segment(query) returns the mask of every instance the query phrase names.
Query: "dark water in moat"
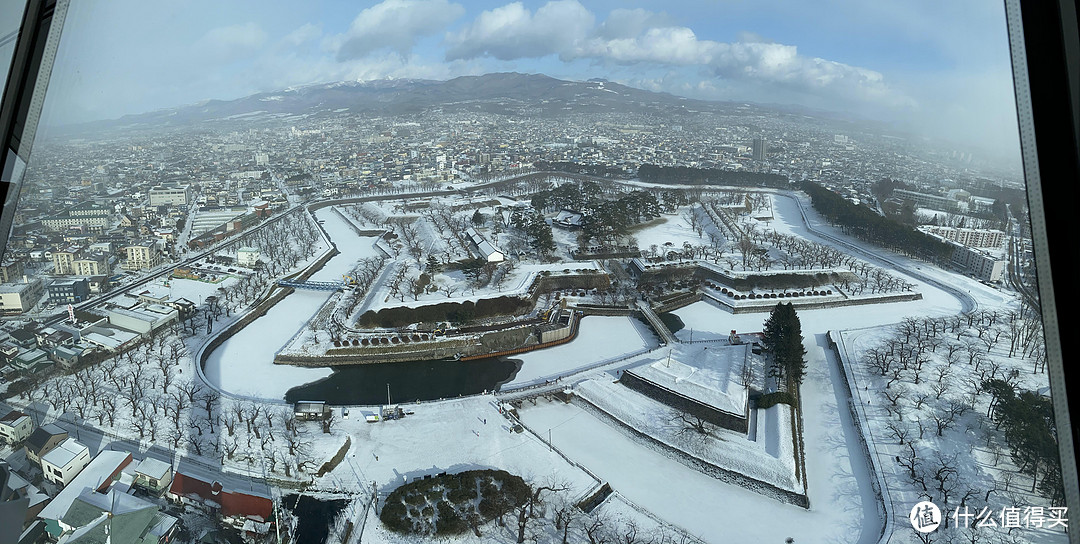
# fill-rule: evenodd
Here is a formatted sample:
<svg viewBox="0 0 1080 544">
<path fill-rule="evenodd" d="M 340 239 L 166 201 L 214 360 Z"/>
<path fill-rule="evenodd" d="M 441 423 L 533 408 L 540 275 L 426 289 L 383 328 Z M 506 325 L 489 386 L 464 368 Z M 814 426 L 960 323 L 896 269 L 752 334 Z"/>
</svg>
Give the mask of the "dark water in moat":
<svg viewBox="0 0 1080 544">
<path fill-rule="evenodd" d="M 331 500 L 323 500 L 315 499 L 309 496 L 299 496 L 292 494 L 284 497 L 282 506 L 293 511 L 298 518 L 295 537 L 297 543 L 304 543 L 317 544 L 326 543 L 330 529 L 330 525 L 338 514 L 344 509 L 349 501 L 343 499 Z"/>
<path fill-rule="evenodd" d="M 390 385 L 391 402 L 398 403 L 432 400 L 476 394 L 493 390 L 512 379 L 518 369 L 519 361 L 502 358 L 494 358 L 471 361 L 425 361 L 356 365 L 335 368 L 332 375 L 320 381 L 290 389 L 284 399 L 290 403 L 302 400 L 322 400 L 334 405 L 381 405 L 387 402 L 387 384 Z"/>
</svg>

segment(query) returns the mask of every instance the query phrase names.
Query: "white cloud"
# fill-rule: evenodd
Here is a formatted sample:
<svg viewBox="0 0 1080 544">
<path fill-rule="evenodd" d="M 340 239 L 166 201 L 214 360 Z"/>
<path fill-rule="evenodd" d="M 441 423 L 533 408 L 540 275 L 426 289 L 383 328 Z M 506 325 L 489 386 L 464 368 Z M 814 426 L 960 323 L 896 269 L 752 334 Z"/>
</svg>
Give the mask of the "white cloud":
<svg viewBox="0 0 1080 544">
<path fill-rule="evenodd" d="M 481 13 L 474 22 L 462 30 L 447 36 L 448 49 L 446 55 L 447 60 L 466 59 L 488 56 L 503 60 L 510 60 L 522 58 L 536 58 L 571 50 L 583 39 L 594 25 L 595 17 L 576 0 L 558 0 L 549 2 L 532 13 L 518 1 Z"/>
<path fill-rule="evenodd" d="M 584 60 L 630 67 L 699 67 L 713 79 L 783 87 L 786 92 L 800 92 L 829 98 L 841 107 L 845 101 L 855 100 L 892 108 L 909 109 L 915 106 L 912 99 L 890 86 L 880 72 L 831 60 L 800 55 L 796 46 L 778 43 L 751 32 L 740 33 L 738 42 L 729 43 L 700 39 L 691 28 L 673 25 L 670 16 L 641 9 L 616 9 L 599 25 L 594 25 L 595 17 L 576 0 L 550 1 L 532 13 L 520 1 L 482 12 L 470 25 L 446 37 L 448 60 L 487 57 L 506 61 L 541 57 L 556 54 L 564 61 Z M 697 95 L 706 88 L 695 85 Z"/>
<path fill-rule="evenodd" d="M 404 56 L 410 53 L 419 38 L 439 33 L 466 11 L 461 5 L 442 0 L 385 0 L 380 3 L 361 11 L 354 20 L 345 34 L 333 37 L 330 42 L 339 61 L 360 58 L 379 49 L 388 48 Z"/>
<path fill-rule="evenodd" d="M 611 61 L 623 64 L 650 63 L 679 65 L 708 64 L 713 57 L 716 43 L 712 42 L 699 41 L 691 29 L 683 27 L 649 28 L 640 35 L 630 38 L 622 38 L 607 40 L 600 38 L 593 38 L 573 52 L 567 52 L 564 56 L 568 58 L 593 58 Z"/>
<path fill-rule="evenodd" d="M 282 39 L 282 43 L 291 47 L 297 47 L 308 43 L 318 39 L 322 34 L 320 26 L 312 23 L 305 23 L 288 34 Z"/>
<path fill-rule="evenodd" d="M 597 38 L 606 39 L 633 38 L 641 34 L 650 28 L 675 26 L 673 19 L 666 14 L 653 12 L 641 8 L 631 9 L 624 9 L 620 8 L 612 11 L 605 20 L 597 28 L 594 34 Z"/>
<path fill-rule="evenodd" d="M 267 39 L 267 34 L 257 22 L 244 23 L 214 28 L 209 31 L 198 40 L 196 47 L 216 58 L 227 60 L 233 60 L 254 54 L 264 45 Z"/>
</svg>

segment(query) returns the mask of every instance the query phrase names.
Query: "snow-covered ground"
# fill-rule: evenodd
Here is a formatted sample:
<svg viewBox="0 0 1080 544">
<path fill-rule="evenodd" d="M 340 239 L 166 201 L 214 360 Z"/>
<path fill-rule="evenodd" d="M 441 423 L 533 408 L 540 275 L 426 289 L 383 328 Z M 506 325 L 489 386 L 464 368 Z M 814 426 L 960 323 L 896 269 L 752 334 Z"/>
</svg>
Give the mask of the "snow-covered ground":
<svg viewBox="0 0 1080 544">
<path fill-rule="evenodd" d="M 150 285 L 159 286 L 167 290 L 172 297 L 183 297 L 199 306 L 209 296 L 219 295 L 219 288 L 226 287 L 236 282 L 237 278 L 234 276 L 229 276 L 217 283 L 208 282 L 183 278 L 169 278 L 166 280 L 159 280 Z"/>
<path fill-rule="evenodd" d="M 682 252 L 683 242 L 689 242 L 694 245 L 705 244 L 710 240 L 705 236 L 699 236 L 691 227 L 681 213 L 677 214 L 666 214 L 639 230 L 633 232 L 633 236 L 637 238 L 638 247 L 643 251 L 647 251 L 652 245 L 656 245 L 659 251 L 663 252 L 666 248 Z"/>
<path fill-rule="evenodd" d="M 795 476 L 794 446 L 792 442 L 790 407 L 780 404 L 759 411 L 751 417 L 756 427 L 751 435 L 708 425 L 710 434 L 707 438 L 698 434 L 675 416 L 673 409 L 614 381 L 611 376 L 605 375 L 576 384 L 574 392 L 627 425 L 660 441 L 718 466 L 799 494 L 803 492 L 801 483 Z"/>
<path fill-rule="evenodd" d="M 521 411 L 522 420 L 540 433 L 550 428 L 553 443 L 569 456 L 589 468 L 627 498 L 672 523 L 709 542 L 783 542 L 786 537 L 794 537 L 797 542 L 852 542 L 861 521 L 858 509 L 850 510 L 851 503 L 858 507 L 858 500 L 846 502 L 843 509 L 805 509 L 776 501 L 748 490 L 721 482 L 641 445 L 619 431 L 573 405 L 551 402 L 527 407 Z"/>
<path fill-rule="evenodd" d="M 567 375 L 584 367 L 638 353 L 647 348 L 655 347 L 658 343 L 655 335 L 642 323 L 629 317 L 587 316 L 582 319 L 577 337 L 570 342 L 557 346 L 525 353 L 513 358 L 522 360 L 522 366 L 512 381 L 503 387 L 515 387 Z"/>
<path fill-rule="evenodd" d="M 507 420 L 500 415 L 493 396 L 475 396 L 469 398 L 405 406 L 415 413 L 400 420 L 365 423 L 362 410 L 353 410 L 349 420 L 335 420 L 333 433 L 319 439 L 340 445 L 345 435 L 352 436 L 352 446 L 342 464 L 315 483 L 316 487 L 370 490 L 373 481 L 381 499 L 399 485 L 425 475 L 485 468 L 501 469 L 521 476 L 534 485 L 557 481 L 570 485 L 568 496 L 578 497 L 599 485 L 588 473 L 572 465 L 530 433 L 511 433 Z M 403 537 L 385 530 L 372 509 L 361 541 L 368 543 L 396 543 L 416 542 L 416 537 Z M 506 534 L 499 539 L 493 534 L 476 542 L 506 541 Z M 497 532 L 492 524 L 482 529 L 490 533 Z"/>
<path fill-rule="evenodd" d="M 273 364 L 274 355 L 293 335 L 305 330 L 306 322 L 320 309 L 330 296 L 329 292 L 298 289 L 271 308 L 268 312 L 227 340 L 208 357 L 204 372 L 206 377 L 212 384 L 229 393 L 263 399 L 282 399 L 289 389 L 327 377 L 332 373 L 329 368 L 309 368 Z M 324 208 L 316 214 L 341 253 L 328 261 L 323 268 L 313 274 L 310 281 L 340 281 L 343 274 L 348 273 L 359 259 L 375 255 L 374 238 L 361 238 L 330 208 Z"/>
</svg>

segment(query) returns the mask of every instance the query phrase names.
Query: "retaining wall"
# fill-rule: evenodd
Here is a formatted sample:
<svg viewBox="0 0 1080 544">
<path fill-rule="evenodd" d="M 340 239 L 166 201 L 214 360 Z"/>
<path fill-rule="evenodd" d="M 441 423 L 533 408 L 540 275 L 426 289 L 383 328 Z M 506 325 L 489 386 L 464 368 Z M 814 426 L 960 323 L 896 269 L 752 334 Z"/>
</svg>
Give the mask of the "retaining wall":
<svg viewBox="0 0 1080 544">
<path fill-rule="evenodd" d="M 736 485 L 776 500 L 804 508 L 809 508 L 809 501 L 806 495 L 783 489 L 777 486 L 716 465 L 699 458 L 644 433 L 634 428 L 583 398 L 575 395 L 572 400 L 574 404 L 591 413 L 602 420 L 607 421 L 622 429 L 633 439 L 659 451 L 664 455 L 702 473 L 726 483 Z"/>
<path fill-rule="evenodd" d="M 793 307 L 800 310 L 826 309 L 869 304 L 876 304 L 919 300 L 923 298 L 921 293 L 910 293 L 890 295 L 882 295 L 878 297 L 840 299 L 841 300 L 813 301 L 813 297 L 800 297 L 792 298 L 755 300 L 751 302 L 741 301 L 737 304 L 727 296 L 719 296 L 706 292 L 704 296 L 724 306 L 733 313 L 752 313 L 770 311 L 779 302 L 792 303 Z"/>
<path fill-rule="evenodd" d="M 861 412 L 862 405 L 853 401 L 854 398 L 849 376 L 848 362 L 846 356 L 846 350 L 841 348 L 833 337 L 834 333 L 842 339 L 842 335 L 837 331 L 827 331 L 826 336 L 829 347 L 833 350 L 838 362 L 838 368 L 844 393 L 848 399 L 847 407 L 851 417 L 855 424 L 856 436 L 862 448 L 862 452 L 866 457 L 874 476 L 870 483 L 875 496 L 875 505 L 878 512 L 884 521 L 879 538 L 879 542 L 888 542 L 891 538 L 893 527 L 893 517 L 890 512 L 891 500 L 886 500 L 885 496 L 888 492 L 882 471 L 867 439 L 866 419 Z"/>
<path fill-rule="evenodd" d="M 745 414 L 741 416 L 723 411 L 717 408 L 681 394 L 665 387 L 654 383 L 638 376 L 629 370 L 625 370 L 622 374 L 619 381 L 631 389 L 670 407 L 700 418 L 705 421 L 721 427 L 745 434 L 748 432 L 748 419 Z"/>
</svg>

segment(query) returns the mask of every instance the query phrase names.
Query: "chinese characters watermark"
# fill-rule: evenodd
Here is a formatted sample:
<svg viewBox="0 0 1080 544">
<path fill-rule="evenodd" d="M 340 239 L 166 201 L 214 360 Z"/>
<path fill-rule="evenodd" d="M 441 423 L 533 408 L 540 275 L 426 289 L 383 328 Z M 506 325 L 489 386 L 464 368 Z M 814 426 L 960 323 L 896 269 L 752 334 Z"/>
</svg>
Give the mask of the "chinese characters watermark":
<svg viewBox="0 0 1080 544">
<path fill-rule="evenodd" d="M 1063 530 L 1068 529 L 1067 507 L 1015 506 L 1003 507 L 997 510 L 986 507 L 972 509 L 966 506 L 954 508 L 952 512 L 944 516 L 939 508 L 932 501 L 921 501 L 914 506 L 908 516 L 913 528 L 920 533 L 929 533 L 940 527 L 963 528 L 974 528 L 997 527 L 1006 529 L 1059 528 Z"/>
</svg>

